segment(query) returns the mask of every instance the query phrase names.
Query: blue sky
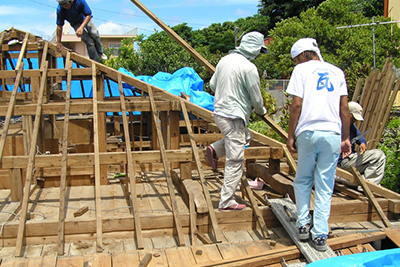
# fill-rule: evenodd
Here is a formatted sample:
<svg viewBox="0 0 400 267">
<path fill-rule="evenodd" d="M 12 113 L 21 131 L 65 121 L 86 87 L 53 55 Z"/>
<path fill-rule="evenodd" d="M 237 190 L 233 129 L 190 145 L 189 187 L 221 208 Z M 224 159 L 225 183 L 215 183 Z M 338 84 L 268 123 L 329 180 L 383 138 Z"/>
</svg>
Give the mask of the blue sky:
<svg viewBox="0 0 400 267">
<path fill-rule="evenodd" d="M 219 23 L 227 21 L 232 21 L 256 14 L 258 9 L 259 0 L 146 0 L 139 1 L 166 24 L 172 26 L 185 22 L 195 30 L 207 27 L 213 23 Z M 56 29 L 55 18 L 55 11 L 57 4 L 56 0 L 0 0 L 0 32 L 11 27 L 32 33 L 36 35 L 41 36 L 45 39 L 49 39 Z M 138 34 L 151 35 L 156 30 L 160 31 L 160 28 L 129 0 L 86 0 L 92 10 L 94 22 L 101 34 L 122 34 L 138 27 Z"/>
</svg>

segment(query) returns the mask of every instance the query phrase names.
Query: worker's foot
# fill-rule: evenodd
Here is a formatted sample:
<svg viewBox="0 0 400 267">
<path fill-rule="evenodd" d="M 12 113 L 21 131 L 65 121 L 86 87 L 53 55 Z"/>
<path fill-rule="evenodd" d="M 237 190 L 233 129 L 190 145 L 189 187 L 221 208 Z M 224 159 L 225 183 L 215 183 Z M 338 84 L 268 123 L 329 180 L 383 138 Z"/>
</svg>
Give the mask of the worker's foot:
<svg viewBox="0 0 400 267">
<path fill-rule="evenodd" d="M 299 236 L 300 241 L 307 241 L 309 240 L 310 232 L 310 226 L 311 225 L 307 224 L 303 226 L 301 226 L 298 228 Z"/>
<path fill-rule="evenodd" d="M 316 237 L 313 241 L 313 244 L 316 250 L 323 252 L 326 251 L 327 247 L 326 242 L 326 237 L 322 236 L 320 236 Z"/>
<path fill-rule="evenodd" d="M 227 210 L 242 210 L 247 207 L 245 206 L 247 205 L 242 204 L 234 204 L 225 208 L 221 208 L 217 209 L 220 211 Z"/>
<path fill-rule="evenodd" d="M 108 59 L 107 55 L 106 55 L 103 53 L 99 55 L 100 59 L 104 61 Z"/>
<path fill-rule="evenodd" d="M 217 168 L 218 163 L 218 159 L 215 151 L 213 147 L 211 146 L 212 145 L 208 146 L 206 150 L 207 152 L 207 157 L 209 165 L 211 166 L 213 170 L 216 170 Z"/>
</svg>

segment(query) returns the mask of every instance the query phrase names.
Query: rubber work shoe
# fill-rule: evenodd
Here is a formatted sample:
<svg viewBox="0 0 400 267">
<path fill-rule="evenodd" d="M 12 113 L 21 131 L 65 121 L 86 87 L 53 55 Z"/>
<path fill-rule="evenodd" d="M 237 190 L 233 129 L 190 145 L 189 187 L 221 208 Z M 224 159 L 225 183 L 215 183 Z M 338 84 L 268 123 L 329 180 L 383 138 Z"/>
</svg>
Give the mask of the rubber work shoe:
<svg viewBox="0 0 400 267">
<path fill-rule="evenodd" d="M 104 60 L 104 61 L 108 59 L 107 54 L 106 56 L 103 52 L 100 56 L 99 54 L 100 59 Z"/>
<path fill-rule="evenodd" d="M 318 236 L 320 237 L 317 237 L 313 240 L 313 244 L 316 250 L 321 251 L 321 252 L 326 251 L 327 247 L 326 242 L 326 237 L 322 236 Z"/>
<path fill-rule="evenodd" d="M 221 208 L 217 209 L 220 211 L 227 210 L 242 210 L 247 207 L 245 206 L 247 205 L 242 204 L 234 204 L 225 208 Z"/>
<path fill-rule="evenodd" d="M 299 237 L 300 241 L 305 241 L 309 240 L 310 232 L 310 226 L 311 225 L 307 224 L 303 226 L 300 226 L 298 229 L 299 233 Z"/>
<path fill-rule="evenodd" d="M 209 165 L 211 166 L 213 170 L 217 170 L 218 160 L 216 153 L 213 147 L 212 146 L 208 146 L 206 150 L 207 154 L 207 157 Z"/>
</svg>

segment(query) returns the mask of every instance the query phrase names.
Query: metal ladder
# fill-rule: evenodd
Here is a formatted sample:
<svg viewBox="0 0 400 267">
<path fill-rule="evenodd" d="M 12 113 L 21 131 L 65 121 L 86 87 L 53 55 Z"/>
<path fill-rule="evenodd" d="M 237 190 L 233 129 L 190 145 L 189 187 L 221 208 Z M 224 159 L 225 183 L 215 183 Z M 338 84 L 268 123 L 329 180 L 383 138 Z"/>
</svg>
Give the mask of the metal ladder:
<svg viewBox="0 0 400 267">
<path fill-rule="evenodd" d="M 307 261 L 309 263 L 324 259 L 330 258 L 336 256 L 335 252 L 327 245 L 327 250 L 323 252 L 316 250 L 313 245 L 311 240 L 305 242 L 300 240 L 298 236 L 298 232 L 297 228 L 295 224 L 295 218 L 297 218 L 296 207 L 292 200 L 288 197 L 284 198 L 268 199 L 265 194 L 265 199 L 272 209 L 272 210 L 296 245 Z M 291 267 L 298 266 L 305 266 L 305 263 L 301 263 L 287 264 L 283 258 L 282 261 L 282 265 Z"/>
</svg>

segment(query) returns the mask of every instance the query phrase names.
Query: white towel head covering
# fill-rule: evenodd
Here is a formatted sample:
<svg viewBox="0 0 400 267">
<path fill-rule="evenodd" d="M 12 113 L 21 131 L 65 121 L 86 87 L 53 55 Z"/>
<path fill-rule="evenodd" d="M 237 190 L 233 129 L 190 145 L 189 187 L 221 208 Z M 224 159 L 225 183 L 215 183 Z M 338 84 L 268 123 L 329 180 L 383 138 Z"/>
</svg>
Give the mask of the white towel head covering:
<svg viewBox="0 0 400 267">
<path fill-rule="evenodd" d="M 324 62 L 324 61 L 321 54 L 317 44 L 317 42 L 315 39 L 311 38 L 301 38 L 292 46 L 291 50 L 291 54 L 292 58 L 294 58 L 300 54 L 305 51 L 312 51 L 316 52 L 320 60 L 320 61 Z"/>
</svg>

